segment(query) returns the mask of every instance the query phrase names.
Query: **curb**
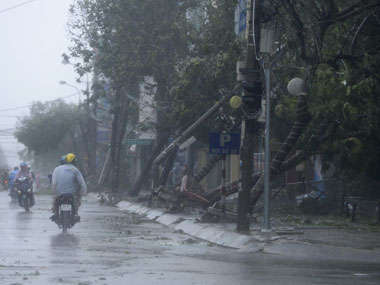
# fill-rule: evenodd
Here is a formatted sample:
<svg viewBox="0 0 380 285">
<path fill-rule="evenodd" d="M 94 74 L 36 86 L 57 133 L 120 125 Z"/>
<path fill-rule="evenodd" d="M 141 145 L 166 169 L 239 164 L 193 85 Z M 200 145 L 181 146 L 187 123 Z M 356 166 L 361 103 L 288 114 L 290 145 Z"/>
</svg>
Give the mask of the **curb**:
<svg viewBox="0 0 380 285">
<path fill-rule="evenodd" d="M 264 247 L 263 238 L 259 236 L 252 236 L 240 234 L 232 231 L 227 231 L 222 226 L 208 223 L 197 223 L 195 219 L 186 215 L 164 213 L 164 211 L 156 209 L 152 209 L 138 204 L 127 201 L 122 201 L 117 204 L 117 206 L 120 210 L 145 216 L 150 219 L 167 226 L 177 231 L 181 231 L 189 235 L 221 246 L 237 249 L 244 249 L 251 252 L 256 251 L 262 251 Z"/>
<path fill-rule="evenodd" d="M 261 252 L 263 253 L 290 257 L 303 260 L 304 259 L 327 260 L 374 263 L 380 263 L 380 249 L 370 250 L 351 248 L 345 248 L 340 246 L 324 245 L 316 245 L 291 239 L 284 236 L 267 234 L 255 231 L 250 235 L 240 234 L 222 224 L 202 223 L 198 223 L 195 218 L 188 215 L 174 214 L 165 213 L 163 210 L 149 208 L 137 203 L 126 201 L 121 201 L 116 205 L 120 210 L 144 216 L 159 223 L 167 226 L 176 231 L 180 231 L 193 237 L 201 239 L 217 245 L 235 249 L 249 253 Z"/>
</svg>

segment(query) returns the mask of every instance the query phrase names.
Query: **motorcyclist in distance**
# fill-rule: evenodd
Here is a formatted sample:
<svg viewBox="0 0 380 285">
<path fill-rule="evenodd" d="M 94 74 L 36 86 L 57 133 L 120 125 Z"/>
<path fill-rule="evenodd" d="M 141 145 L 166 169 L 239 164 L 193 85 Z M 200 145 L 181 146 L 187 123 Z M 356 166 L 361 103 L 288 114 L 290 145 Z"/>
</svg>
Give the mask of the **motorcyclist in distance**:
<svg viewBox="0 0 380 285">
<path fill-rule="evenodd" d="M 16 178 L 17 174 L 19 171 L 19 169 L 17 165 L 10 173 L 9 175 L 8 182 L 9 191 L 9 195 L 11 195 L 11 193 L 13 190 L 14 186 L 14 182 Z"/>
<path fill-rule="evenodd" d="M 31 194 L 32 199 L 32 203 L 31 206 L 35 204 L 35 200 L 33 192 L 33 179 L 32 175 L 28 166 L 25 162 L 21 162 L 20 165 L 20 169 L 17 173 L 15 179 L 14 184 L 17 188 L 17 179 L 18 179 L 22 177 L 27 177 L 29 180 L 31 184 L 32 196 Z"/>
<path fill-rule="evenodd" d="M 28 166 L 25 162 L 21 162 L 20 165 L 20 169 L 17 173 L 15 179 L 17 179 L 21 177 L 27 177 L 32 179 L 32 175 L 31 174 Z"/>
<path fill-rule="evenodd" d="M 81 173 L 75 165 L 77 160 L 75 154 L 70 153 L 65 156 L 64 164 L 57 166 L 54 170 L 52 176 L 52 189 L 55 196 L 53 206 L 53 211 L 54 215 L 50 218 L 54 221 L 58 216 L 58 196 L 65 194 L 73 194 L 74 198 L 74 209 L 76 217 L 78 217 L 78 211 L 80 204 L 81 196 L 87 194 L 87 186 L 85 181 Z"/>
</svg>

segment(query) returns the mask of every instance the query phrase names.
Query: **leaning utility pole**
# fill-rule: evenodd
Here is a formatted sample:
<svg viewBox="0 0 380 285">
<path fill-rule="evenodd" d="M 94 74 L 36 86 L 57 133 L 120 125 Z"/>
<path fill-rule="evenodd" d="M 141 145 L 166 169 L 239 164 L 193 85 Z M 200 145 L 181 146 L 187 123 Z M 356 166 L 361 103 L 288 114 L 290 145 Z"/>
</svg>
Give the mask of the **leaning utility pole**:
<svg viewBox="0 0 380 285">
<path fill-rule="evenodd" d="M 113 113 L 112 131 L 111 138 L 111 150 L 110 154 L 111 164 L 111 190 L 113 194 L 119 194 L 120 176 L 121 171 L 120 167 L 122 148 L 122 142 L 125 134 L 128 115 L 128 99 L 121 88 L 116 91 L 115 98 Z"/>
<path fill-rule="evenodd" d="M 247 27 L 246 31 L 247 35 L 247 47 L 245 61 L 245 67 L 240 70 L 244 78 L 243 83 L 244 93 L 242 98 L 243 104 L 242 109 L 244 113 L 244 120 L 242 123 L 242 137 L 241 154 L 240 154 L 242 165 L 241 179 L 242 183 L 238 201 L 238 210 L 237 231 L 242 232 L 248 232 L 250 228 L 248 214 L 249 210 L 250 192 L 253 182 L 253 157 L 255 146 L 258 140 L 258 133 L 260 125 L 257 119 L 261 106 L 262 86 L 260 65 L 257 59 L 256 50 L 259 45 L 260 23 L 260 9 L 262 0 L 247 0 Z"/>
</svg>

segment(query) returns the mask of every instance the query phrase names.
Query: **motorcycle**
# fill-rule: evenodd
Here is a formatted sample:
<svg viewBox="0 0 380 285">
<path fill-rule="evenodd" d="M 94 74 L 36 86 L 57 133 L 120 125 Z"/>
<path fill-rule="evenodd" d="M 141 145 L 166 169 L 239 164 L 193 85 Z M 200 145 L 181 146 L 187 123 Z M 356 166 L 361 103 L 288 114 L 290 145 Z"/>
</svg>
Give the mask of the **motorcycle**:
<svg viewBox="0 0 380 285">
<path fill-rule="evenodd" d="M 22 208 L 23 207 L 27 213 L 34 204 L 34 199 L 33 188 L 31 180 L 29 177 L 20 177 L 15 180 L 15 183 L 14 187 L 16 191 L 19 204 Z"/>
<path fill-rule="evenodd" d="M 63 194 L 58 197 L 56 201 L 55 207 L 57 207 L 56 211 L 57 215 L 53 218 L 52 219 L 58 226 L 62 231 L 63 233 L 67 232 L 67 229 L 72 228 L 76 223 L 80 221 L 80 217 L 75 215 L 75 205 L 74 196 L 71 194 Z"/>
</svg>

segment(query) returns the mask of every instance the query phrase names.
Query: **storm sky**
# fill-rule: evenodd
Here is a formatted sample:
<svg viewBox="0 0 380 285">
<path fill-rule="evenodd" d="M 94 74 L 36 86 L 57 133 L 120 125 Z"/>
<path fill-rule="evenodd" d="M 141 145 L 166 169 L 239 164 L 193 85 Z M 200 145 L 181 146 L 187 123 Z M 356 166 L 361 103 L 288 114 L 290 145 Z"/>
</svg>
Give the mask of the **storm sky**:
<svg viewBox="0 0 380 285">
<path fill-rule="evenodd" d="M 0 144 L 6 155 L 11 167 L 18 163 L 17 152 L 24 147 L 16 142 L 10 131 L 4 132 L 6 130 L 15 128 L 17 117 L 28 114 L 28 108 L 24 107 L 35 101 L 46 101 L 70 95 L 77 92 L 74 88 L 58 84 L 62 80 L 80 87 L 75 81 L 76 77 L 71 65 L 62 65 L 62 53 L 66 52 L 70 43 L 67 30 L 68 10 L 74 0 L 37 0 L 33 1 L 23 0 L 0 0 L 0 67 Z M 16 8 L 7 10 L 9 8 L 26 2 L 30 2 Z M 76 101 L 75 96 L 65 101 Z"/>
</svg>

